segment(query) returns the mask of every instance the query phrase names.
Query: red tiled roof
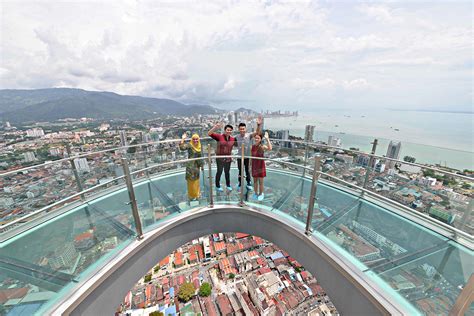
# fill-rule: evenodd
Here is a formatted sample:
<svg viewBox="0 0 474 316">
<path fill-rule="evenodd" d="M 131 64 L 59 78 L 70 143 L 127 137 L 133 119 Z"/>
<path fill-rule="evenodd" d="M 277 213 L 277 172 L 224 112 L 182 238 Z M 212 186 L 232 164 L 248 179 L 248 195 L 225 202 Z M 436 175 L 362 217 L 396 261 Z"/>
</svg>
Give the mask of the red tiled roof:
<svg viewBox="0 0 474 316">
<path fill-rule="evenodd" d="M 239 239 L 248 237 L 251 235 L 244 233 L 239 233 L 239 232 L 235 234 L 236 239 Z"/>
<path fill-rule="evenodd" d="M 169 262 L 169 256 L 166 256 L 165 258 L 161 260 L 159 264 L 160 266 L 161 267 L 167 265 Z"/>
<path fill-rule="evenodd" d="M 222 241 L 214 243 L 214 248 L 216 253 L 223 252 L 225 250 L 226 246 L 224 241 Z"/>
<path fill-rule="evenodd" d="M 231 315 L 233 314 L 233 310 L 229 299 L 226 294 L 222 294 L 218 296 L 216 301 L 220 312 L 223 316 Z"/>
<path fill-rule="evenodd" d="M 181 252 L 177 251 L 178 252 L 175 252 L 174 262 L 175 266 L 176 266 L 180 267 L 179 266 L 183 265 L 183 256 Z"/>
<path fill-rule="evenodd" d="M 22 288 L 6 289 L 4 289 L 0 290 L 0 304 L 2 304 L 10 299 L 18 299 L 24 297 L 28 293 L 29 289 L 25 287 Z"/>
<path fill-rule="evenodd" d="M 78 242 L 84 240 L 84 239 L 88 239 L 93 237 L 93 234 L 90 232 L 84 232 L 84 233 L 76 235 L 74 239 L 74 240 Z"/>
</svg>

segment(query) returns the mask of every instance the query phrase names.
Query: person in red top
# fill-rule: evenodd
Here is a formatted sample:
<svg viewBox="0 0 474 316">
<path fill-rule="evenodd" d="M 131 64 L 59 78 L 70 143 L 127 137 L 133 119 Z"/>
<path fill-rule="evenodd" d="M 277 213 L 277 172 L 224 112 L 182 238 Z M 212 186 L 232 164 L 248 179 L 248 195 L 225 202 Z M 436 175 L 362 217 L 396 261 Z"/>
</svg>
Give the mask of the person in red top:
<svg viewBox="0 0 474 316">
<path fill-rule="evenodd" d="M 226 125 L 224 129 L 224 134 L 218 134 L 214 132 L 221 127 L 221 123 L 217 123 L 208 133 L 208 135 L 217 141 L 217 145 L 216 156 L 226 156 L 232 154 L 232 149 L 235 143 L 235 138 L 231 136 L 234 128 L 230 125 Z M 217 166 L 217 171 L 215 181 L 217 191 L 222 192 L 223 190 L 220 186 L 220 180 L 223 170 L 225 175 L 227 190 L 232 192 L 232 188 L 230 182 L 230 168 L 232 160 L 231 158 L 216 158 Z"/>
<path fill-rule="evenodd" d="M 254 179 L 254 193 L 252 197 L 261 201 L 264 199 L 264 177 L 266 177 L 266 170 L 265 161 L 261 159 L 252 159 L 251 163 L 252 171 L 252 176 Z M 269 138 L 268 132 L 265 132 L 265 138 L 268 145 L 262 145 L 262 136 L 260 132 L 254 136 L 255 144 L 251 148 L 251 153 L 252 157 L 264 158 L 264 151 L 272 150 L 272 145 Z"/>
</svg>

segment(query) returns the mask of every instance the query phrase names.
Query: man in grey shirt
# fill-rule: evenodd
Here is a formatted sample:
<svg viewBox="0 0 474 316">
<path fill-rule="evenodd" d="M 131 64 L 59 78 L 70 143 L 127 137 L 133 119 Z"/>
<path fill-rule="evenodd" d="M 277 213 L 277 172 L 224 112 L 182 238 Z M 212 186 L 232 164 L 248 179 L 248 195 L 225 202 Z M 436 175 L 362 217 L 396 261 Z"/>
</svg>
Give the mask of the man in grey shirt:
<svg viewBox="0 0 474 316">
<path fill-rule="evenodd" d="M 249 157 L 251 156 L 251 148 L 253 141 L 253 137 L 257 134 L 261 134 L 261 127 L 262 119 L 260 115 L 257 119 L 257 130 L 252 133 L 246 133 L 246 123 L 239 123 L 239 134 L 235 135 L 236 141 L 235 146 L 239 147 L 238 148 L 238 155 L 240 156 L 242 153 L 242 143 L 244 146 L 244 156 Z M 244 158 L 244 164 L 247 186 L 248 191 L 253 189 L 251 183 L 251 177 L 249 168 L 249 164 L 250 158 Z M 238 183 L 239 183 L 238 187 L 240 190 L 241 182 L 241 177 L 242 173 L 241 166 L 241 160 L 237 158 L 237 163 L 239 172 Z"/>
</svg>

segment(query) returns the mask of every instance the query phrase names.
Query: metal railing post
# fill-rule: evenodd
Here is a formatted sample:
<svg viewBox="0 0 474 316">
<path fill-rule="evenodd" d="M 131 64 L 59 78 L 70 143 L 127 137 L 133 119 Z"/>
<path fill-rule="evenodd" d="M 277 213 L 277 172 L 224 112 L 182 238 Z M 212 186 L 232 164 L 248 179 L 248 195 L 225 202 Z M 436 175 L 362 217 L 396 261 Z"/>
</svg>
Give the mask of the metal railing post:
<svg viewBox="0 0 474 316">
<path fill-rule="evenodd" d="M 71 167 L 72 168 L 76 183 L 78 192 L 79 193 L 83 191 L 83 188 L 81 180 L 72 156 L 70 145 L 67 142 L 65 145 Z M 88 221 L 89 226 L 92 230 L 94 228 L 94 224 L 92 219 L 91 218 L 91 214 L 88 205 L 86 201 L 86 197 L 84 193 L 80 193 L 80 199 L 84 202 L 86 202 L 84 210 Z M 96 236 L 94 234 L 94 240 L 96 240 Z"/>
<path fill-rule="evenodd" d="M 304 165 L 306 168 L 308 156 L 308 142 L 305 142 L 305 150 Z M 305 167 L 303 170 L 303 175 L 301 176 L 305 177 L 306 169 Z"/>
<path fill-rule="evenodd" d="M 317 184 L 320 174 L 320 166 L 321 158 L 320 156 L 316 156 L 314 165 L 312 181 L 310 194 L 308 206 L 308 212 L 307 216 L 305 233 L 306 235 L 310 235 L 312 233 L 312 229 L 311 224 L 313 216 L 314 209 L 314 205 L 316 200 Z"/>
<path fill-rule="evenodd" d="M 239 206 L 245 206 L 244 199 L 244 178 L 245 180 L 244 174 L 245 170 L 244 169 L 244 154 L 245 146 L 246 145 L 242 144 L 241 149 L 241 160 L 240 162 L 241 166 L 240 171 L 241 169 L 240 181 L 240 199 Z"/>
<path fill-rule="evenodd" d="M 371 144 L 373 145 L 372 147 L 371 154 L 368 165 L 366 168 L 366 172 L 364 181 L 363 186 L 364 190 L 366 187 L 369 179 L 370 171 L 371 173 L 370 169 L 374 161 L 374 155 L 376 151 L 377 143 L 378 145 L 378 140 L 376 139 L 373 140 L 375 141 Z M 362 192 L 362 196 L 363 194 L 365 192 Z"/>
<path fill-rule="evenodd" d="M 470 200 L 465 212 L 460 222 L 461 222 L 461 224 L 459 228 L 459 230 L 464 231 L 465 227 L 468 224 L 466 223 L 470 223 L 471 219 L 474 209 L 474 199 L 472 198 L 470 198 Z M 455 237 L 457 237 L 456 235 Z"/>
<path fill-rule="evenodd" d="M 209 206 L 211 209 L 214 205 L 213 200 L 213 189 L 212 172 L 212 168 L 211 163 L 212 165 L 211 154 L 211 146 L 212 145 L 208 144 L 208 169 L 209 187 Z"/>
<path fill-rule="evenodd" d="M 465 313 L 469 308 L 473 302 L 474 300 L 474 274 L 471 274 L 470 278 L 457 298 L 456 302 L 452 308 L 449 313 L 449 316 L 452 316 L 465 315 Z"/>
<path fill-rule="evenodd" d="M 148 148 L 146 145 L 142 145 L 143 155 L 145 170 L 145 175 L 148 180 L 147 185 L 148 189 L 149 199 L 151 214 L 153 219 L 155 218 L 154 213 L 153 197 L 152 193 L 151 184 L 151 180 L 149 175 L 147 159 L 147 154 Z"/>
<path fill-rule="evenodd" d="M 72 156 L 71 149 L 69 144 L 66 144 L 65 147 L 66 147 L 66 151 L 68 155 L 69 161 L 71 165 L 75 179 L 78 191 L 78 192 L 82 192 L 83 191 L 83 187 L 78 173 L 77 168 L 74 162 L 74 158 Z M 81 199 L 84 199 L 85 197 L 82 193 L 81 195 Z"/>
<path fill-rule="evenodd" d="M 142 227 L 139 214 L 138 209 L 137 203 L 134 190 L 130 173 L 127 158 L 122 158 L 121 160 L 128 192 L 130 200 L 130 204 L 132 209 L 132 213 L 134 220 L 138 239 L 142 239 L 143 238 L 143 234 Z"/>
</svg>

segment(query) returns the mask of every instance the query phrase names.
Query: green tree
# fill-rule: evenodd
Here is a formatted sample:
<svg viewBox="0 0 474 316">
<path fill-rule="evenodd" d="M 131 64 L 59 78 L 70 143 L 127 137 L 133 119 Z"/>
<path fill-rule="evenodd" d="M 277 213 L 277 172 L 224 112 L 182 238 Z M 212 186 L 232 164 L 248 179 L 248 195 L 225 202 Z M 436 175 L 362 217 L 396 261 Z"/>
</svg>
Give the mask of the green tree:
<svg viewBox="0 0 474 316">
<path fill-rule="evenodd" d="M 195 294 L 195 289 L 192 283 L 186 282 L 181 285 L 181 286 L 178 293 L 178 298 L 183 302 L 188 302 Z"/>
<path fill-rule="evenodd" d="M 152 275 L 151 274 L 147 274 L 144 278 L 144 283 L 147 283 L 151 281 Z"/>
<path fill-rule="evenodd" d="M 462 188 L 465 189 L 470 189 L 471 188 L 471 184 L 470 184 L 466 182 L 462 184 Z"/>
<path fill-rule="evenodd" d="M 234 279 L 235 278 L 235 274 L 231 273 L 230 273 L 228 277 L 231 279 Z"/>
<path fill-rule="evenodd" d="M 164 313 L 163 313 L 159 311 L 155 311 L 150 313 L 149 312 L 149 316 L 164 316 Z"/>
<path fill-rule="evenodd" d="M 159 265 L 158 265 L 154 267 L 154 272 L 157 273 L 159 271 L 160 267 Z"/>
<path fill-rule="evenodd" d="M 199 296 L 204 297 L 210 296 L 212 287 L 211 286 L 209 283 L 205 282 L 200 286 L 199 292 Z"/>
<path fill-rule="evenodd" d="M 409 156 L 405 156 L 403 159 L 404 161 L 412 163 L 415 163 L 416 159 L 415 157 Z"/>
</svg>

